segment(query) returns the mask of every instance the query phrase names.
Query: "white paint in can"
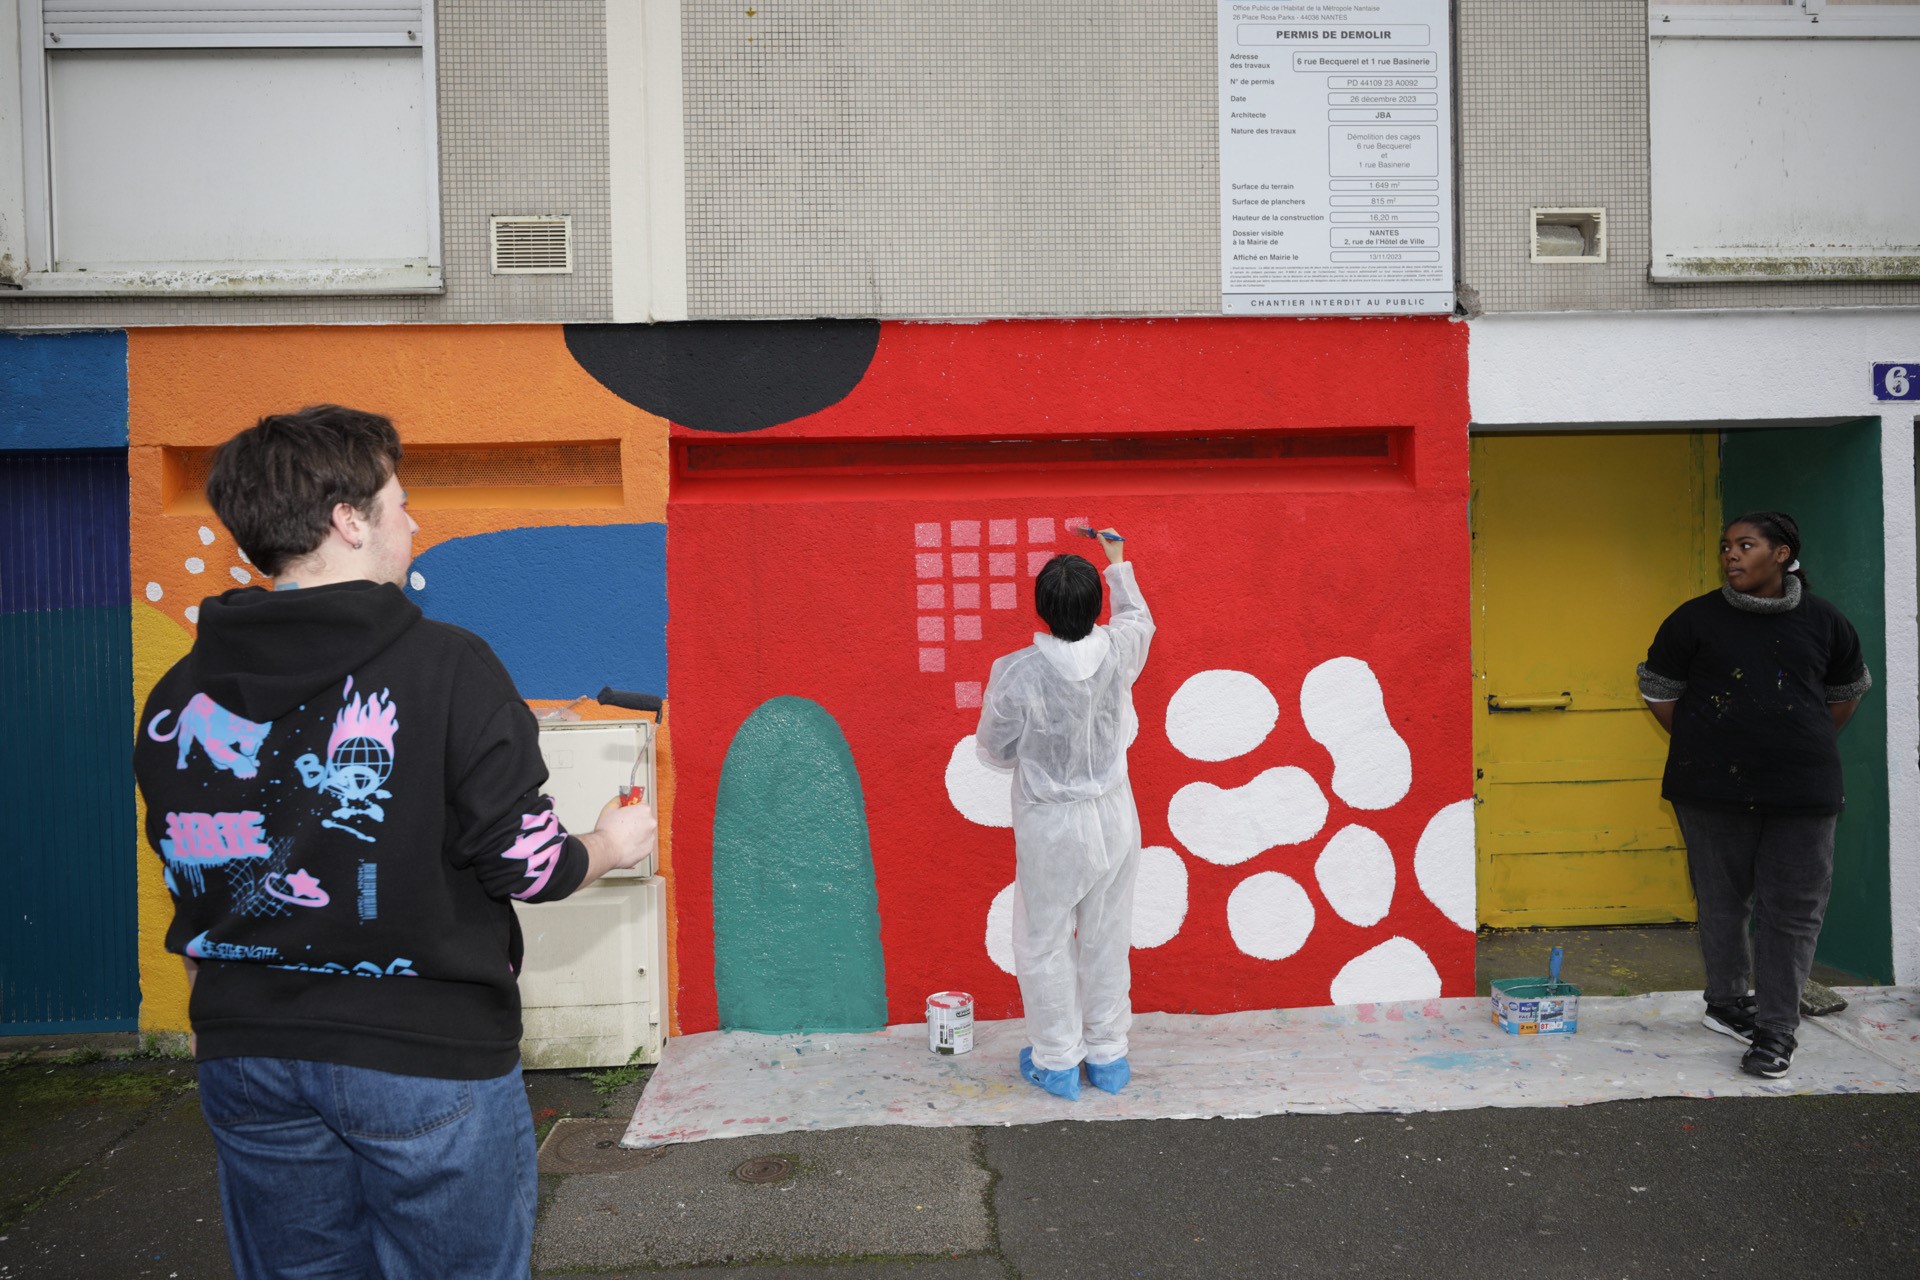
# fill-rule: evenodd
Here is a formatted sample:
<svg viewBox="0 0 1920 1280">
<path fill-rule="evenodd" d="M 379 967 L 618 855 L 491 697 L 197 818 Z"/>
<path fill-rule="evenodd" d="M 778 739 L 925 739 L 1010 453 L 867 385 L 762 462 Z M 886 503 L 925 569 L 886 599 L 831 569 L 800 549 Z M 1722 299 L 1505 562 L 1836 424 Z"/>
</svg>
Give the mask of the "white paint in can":
<svg viewBox="0 0 1920 1280">
<path fill-rule="evenodd" d="M 927 1020 L 930 1052 L 942 1055 L 965 1054 L 973 1048 L 974 1000 L 968 992 L 947 991 L 933 994 L 927 998 Z"/>
</svg>

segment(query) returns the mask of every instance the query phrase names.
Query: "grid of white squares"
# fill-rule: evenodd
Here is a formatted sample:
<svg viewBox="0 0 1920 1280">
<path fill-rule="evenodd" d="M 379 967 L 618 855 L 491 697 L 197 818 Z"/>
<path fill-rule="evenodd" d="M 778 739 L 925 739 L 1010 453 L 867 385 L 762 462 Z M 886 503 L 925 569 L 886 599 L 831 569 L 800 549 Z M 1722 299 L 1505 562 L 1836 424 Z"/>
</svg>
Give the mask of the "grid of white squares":
<svg viewBox="0 0 1920 1280">
<path fill-rule="evenodd" d="M 1032 579 L 1061 548 L 1056 543 L 1066 529 L 1088 527 L 1086 518 L 1029 517 L 919 522 L 913 525 L 917 615 L 915 621 L 919 671 L 944 676 L 949 670 L 950 648 L 984 640 L 986 614 L 1018 609 L 1021 578 Z M 954 680 L 955 707 L 965 709 L 981 705 L 982 681 Z M 979 671 L 990 656 L 961 650 L 952 654 L 956 666 Z"/>
</svg>

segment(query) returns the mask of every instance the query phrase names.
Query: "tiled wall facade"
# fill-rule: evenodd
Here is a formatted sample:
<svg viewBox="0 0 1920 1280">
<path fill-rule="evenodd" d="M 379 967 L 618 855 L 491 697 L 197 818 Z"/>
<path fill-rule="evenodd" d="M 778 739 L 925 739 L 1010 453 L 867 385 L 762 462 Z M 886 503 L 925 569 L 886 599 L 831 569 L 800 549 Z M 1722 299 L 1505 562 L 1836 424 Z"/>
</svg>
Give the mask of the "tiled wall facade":
<svg viewBox="0 0 1920 1280">
<path fill-rule="evenodd" d="M 445 294 L 431 296 L 267 298 L 0 298 L 0 328 L 239 324 L 479 323 L 607 320 L 611 309 L 605 34 L 605 0 L 438 0 L 437 14 L 441 192 Z M 572 214 L 575 271 L 568 275 L 493 276 L 490 271 L 490 215 Z"/>
<path fill-rule="evenodd" d="M 1214 4 L 1209 0 L 1143 0 L 1121 5 L 1080 0 L 987 0 L 967 6 L 902 6 L 877 0 L 686 1 L 684 11 L 689 313 L 696 318 L 840 315 L 891 317 L 1218 313 L 1219 241 Z"/>
<path fill-rule="evenodd" d="M 1650 258 L 1646 0 L 1595 0 L 1579 5 L 1547 6 L 1525 0 L 1460 0 L 1457 10 L 1463 301 L 1489 312 L 1920 305 L 1920 283 L 1787 283 L 1654 285 L 1649 278 Z M 1530 208 L 1605 206 L 1610 244 L 1605 264 L 1530 263 Z"/>
</svg>

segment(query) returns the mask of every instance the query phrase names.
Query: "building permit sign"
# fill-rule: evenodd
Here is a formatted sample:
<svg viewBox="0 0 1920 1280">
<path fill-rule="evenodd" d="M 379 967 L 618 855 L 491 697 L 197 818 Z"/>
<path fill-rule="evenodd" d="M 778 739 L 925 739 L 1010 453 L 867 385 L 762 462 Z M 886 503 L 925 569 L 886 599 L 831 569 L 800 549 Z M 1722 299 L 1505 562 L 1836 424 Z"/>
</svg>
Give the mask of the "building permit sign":
<svg viewBox="0 0 1920 1280">
<path fill-rule="evenodd" d="M 1452 312 L 1454 301 L 1449 5 L 1446 0 L 1220 0 L 1218 38 L 1222 309 L 1227 314 L 1375 314 Z"/>
</svg>

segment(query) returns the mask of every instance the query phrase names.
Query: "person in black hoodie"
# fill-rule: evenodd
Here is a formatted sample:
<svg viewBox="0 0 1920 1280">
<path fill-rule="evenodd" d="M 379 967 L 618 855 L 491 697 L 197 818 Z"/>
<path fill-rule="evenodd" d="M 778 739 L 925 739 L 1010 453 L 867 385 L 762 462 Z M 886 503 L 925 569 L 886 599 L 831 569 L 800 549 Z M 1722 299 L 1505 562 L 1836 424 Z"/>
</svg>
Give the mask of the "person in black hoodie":
<svg viewBox="0 0 1920 1280">
<path fill-rule="evenodd" d="M 510 901 L 559 900 L 609 870 L 643 862 L 657 839 L 648 809 L 610 804 L 593 832 L 567 833 L 546 796 L 535 720 L 497 657 L 475 634 L 426 619 L 402 591 L 416 530 L 396 475 L 402 445 L 387 418 L 334 405 L 265 418 L 218 450 L 206 488 L 215 511 L 274 590 L 242 588 L 202 602 L 193 650 L 155 685 L 138 727 L 133 765 L 146 805 L 146 830 L 176 907 L 165 945 L 185 959 L 202 1109 L 216 1140 L 223 1208 L 236 1275 L 527 1276 L 536 1192 L 534 1136 L 519 1069 L 521 937 Z"/>
</svg>

